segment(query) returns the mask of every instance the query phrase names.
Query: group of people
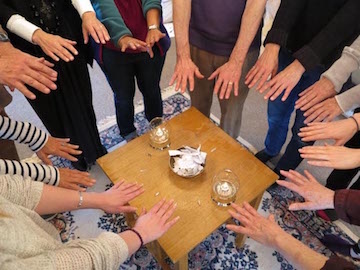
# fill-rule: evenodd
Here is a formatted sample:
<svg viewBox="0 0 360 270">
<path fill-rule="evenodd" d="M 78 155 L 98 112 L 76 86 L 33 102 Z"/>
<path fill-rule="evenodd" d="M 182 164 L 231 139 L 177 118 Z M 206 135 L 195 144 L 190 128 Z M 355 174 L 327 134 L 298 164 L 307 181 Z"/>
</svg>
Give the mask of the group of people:
<svg viewBox="0 0 360 270">
<path fill-rule="evenodd" d="M 99 138 L 92 101 L 92 91 L 87 65 L 96 59 L 105 74 L 114 94 L 117 123 L 122 137 L 129 141 L 137 136 L 134 120 L 135 79 L 144 99 L 145 115 L 149 121 L 164 114 L 159 83 L 170 39 L 162 23 L 161 0 L 124 1 L 118 0 L 33 0 L 26 2 L 19 0 L 0 0 L 0 23 L 7 31 L 0 32 L 0 83 L 23 93 L 51 135 L 45 133 L 29 123 L 12 120 L 6 114 L 4 108 L 11 100 L 4 87 L 0 88 L 0 136 L 1 140 L 0 173 L 0 228 L 7 233 L 0 236 L 0 267 L 6 269 L 30 268 L 51 269 L 115 269 L 129 256 L 145 244 L 157 239 L 175 224 L 180 217 L 172 218 L 177 202 L 162 200 L 148 211 L 142 210 L 133 228 L 119 234 L 105 233 L 94 239 L 73 241 L 62 245 L 56 230 L 42 217 L 49 214 L 84 208 L 98 208 L 110 213 L 137 211 L 127 203 L 144 192 L 143 186 L 121 181 L 104 193 L 85 192 L 96 182 L 87 171 L 95 160 L 107 153 Z M 305 203 L 295 203 L 289 206 L 290 211 L 331 209 L 333 211 L 317 212 L 324 218 L 339 218 L 354 224 L 360 224 L 359 179 L 347 189 L 360 167 L 359 143 L 360 115 L 356 110 L 360 105 L 360 88 L 351 84 L 351 73 L 360 68 L 360 0 L 282 0 L 272 26 L 264 42 L 264 50 L 260 55 L 262 20 L 267 0 L 212 0 L 173 0 L 173 9 L 177 62 L 170 84 L 182 92 L 189 90 L 192 105 L 209 117 L 214 93 L 218 96 L 221 109 L 220 127 L 235 139 L 239 135 L 244 104 L 250 88 L 265 94 L 264 99 L 268 100 L 268 130 L 265 141 L 265 148 L 257 153 L 256 157 L 265 163 L 279 154 L 285 143 L 291 115 L 296 110 L 291 139 L 274 170 L 280 177 L 278 184 L 298 193 L 305 198 Z M 234 204 L 229 212 L 241 225 L 227 225 L 228 229 L 248 235 L 263 244 L 273 247 L 300 269 L 356 269 L 353 264 L 335 255 L 329 258 L 315 252 L 282 230 L 274 221 L 274 217 L 263 218 L 245 201 L 242 206 Z M 304 157 L 310 165 L 334 168 L 324 188 L 307 170 L 303 176 L 295 170 Z M 20 161 L 10 140 L 28 145 L 45 164 L 36 164 Z M 76 170 L 53 167 L 48 155 L 57 155 L 70 160 Z M 315 140 L 335 139 L 334 146 L 312 146 Z M 348 119 L 331 122 L 336 117 L 353 109 L 356 113 Z M 354 258 L 360 257 L 360 248 L 349 247 L 349 254 Z"/>
</svg>

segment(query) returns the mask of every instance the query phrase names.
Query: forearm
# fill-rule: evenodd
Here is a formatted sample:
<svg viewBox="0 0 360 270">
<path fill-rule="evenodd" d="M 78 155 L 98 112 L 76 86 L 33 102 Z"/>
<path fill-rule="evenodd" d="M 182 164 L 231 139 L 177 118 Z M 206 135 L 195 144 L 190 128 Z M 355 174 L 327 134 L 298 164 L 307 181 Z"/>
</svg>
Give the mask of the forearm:
<svg viewBox="0 0 360 270">
<path fill-rule="evenodd" d="M 0 175 L 17 175 L 21 176 L 25 178 L 30 178 L 35 181 L 42 182 L 46 184 L 57 186 L 60 182 L 60 178 L 58 169 L 54 167 L 40 164 L 25 162 L 21 162 L 9 160 L 0 159 Z"/>
<path fill-rule="evenodd" d="M 335 98 L 339 106 L 342 110 L 344 112 L 350 111 L 360 107 L 360 85 L 358 85 L 340 94 L 335 96 Z"/>
<path fill-rule="evenodd" d="M 252 0 L 247 2 L 242 19 L 241 24 L 239 35 L 235 46 L 229 59 L 240 65 L 242 65 L 244 61 L 249 48 L 252 43 L 254 38 L 258 31 L 260 24 L 262 20 L 267 0 Z"/>
<path fill-rule="evenodd" d="M 177 58 L 190 58 L 189 32 L 189 28 L 191 12 L 191 0 L 173 0 L 173 15 L 175 35 Z"/>
<path fill-rule="evenodd" d="M 148 10 L 146 14 L 146 18 L 148 27 L 152 25 L 160 26 L 160 13 L 159 9 L 154 8 L 149 10 Z"/>
<path fill-rule="evenodd" d="M 325 264 L 328 258 L 316 252 L 305 245 L 301 242 L 285 232 L 277 236 L 274 242 L 275 242 L 273 248 L 283 255 L 288 261 L 290 261 L 295 268 L 300 269 L 306 270 L 321 269 Z"/>
<path fill-rule="evenodd" d="M 3 139 L 13 140 L 19 143 L 27 144 L 32 151 L 36 152 L 40 150 L 46 143 L 48 139 L 48 135 L 43 131 L 29 123 L 25 122 L 14 121 L 7 117 L 0 116 L 0 138 Z"/>
<path fill-rule="evenodd" d="M 103 193 L 87 192 L 82 192 L 83 201 L 79 208 L 80 196 L 80 192 L 74 190 L 70 190 L 54 186 L 44 185 L 43 191 L 39 202 L 35 210 L 40 215 L 56 213 L 70 211 L 78 209 L 101 209 L 103 201 Z"/>
</svg>

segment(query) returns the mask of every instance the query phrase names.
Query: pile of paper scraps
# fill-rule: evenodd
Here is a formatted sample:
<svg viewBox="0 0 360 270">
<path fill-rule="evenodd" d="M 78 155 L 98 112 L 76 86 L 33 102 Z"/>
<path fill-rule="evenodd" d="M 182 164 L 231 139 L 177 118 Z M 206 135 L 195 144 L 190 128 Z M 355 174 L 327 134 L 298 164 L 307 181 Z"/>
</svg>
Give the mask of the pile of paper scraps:
<svg viewBox="0 0 360 270">
<path fill-rule="evenodd" d="M 197 149 L 187 146 L 182 147 L 177 150 L 169 150 L 169 155 L 174 158 L 174 162 L 173 171 L 177 174 L 184 177 L 192 177 L 198 175 L 204 169 L 207 153 L 199 151 L 201 150 L 201 144 Z"/>
</svg>

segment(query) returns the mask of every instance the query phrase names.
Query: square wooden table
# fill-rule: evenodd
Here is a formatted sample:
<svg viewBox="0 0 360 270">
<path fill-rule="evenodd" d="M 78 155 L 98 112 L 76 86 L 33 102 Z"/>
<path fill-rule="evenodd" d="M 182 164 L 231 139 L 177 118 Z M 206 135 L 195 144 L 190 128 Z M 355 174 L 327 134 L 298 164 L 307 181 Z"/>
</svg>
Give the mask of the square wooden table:
<svg viewBox="0 0 360 270">
<path fill-rule="evenodd" d="M 250 202 L 257 207 L 265 190 L 278 179 L 278 176 L 249 152 L 192 106 L 190 109 L 168 121 L 171 141 L 170 149 L 176 149 L 184 145 L 196 147 L 201 144 L 201 150 L 208 153 L 204 172 L 195 178 L 187 179 L 178 176 L 172 172 L 169 166 L 169 155 L 167 150 L 155 150 L 149 144 L 149 134 L 144 135 L 135 139 L 124 146 L 98 159 L 98 163 L 113 183 L 123 179 L 130 182 L 144 183 L 145 193 L 129 203 L 136 207 L 149 209 L 162 198 L 173 199 L 177 202 L 177 209 L 174 216 L 180 216 L 180 221 L 158 240 L 161 248 L 157 248 L 157 257 L 163 257 L 165 252 L 175 264 L 177 268 L 188 269 L 188 253 L 214 231 L 231 217 L 226 208 L 217 206 L 211 199 L 212 178 L 221 170 L 227 168 L 232 170 L 239 178 L 240 188 L 237 194 L 236 202 L 240 204 L 245 201 Z M 237 239 L 238 243 L 242 242 L 245 238 Z"/>
</svg>

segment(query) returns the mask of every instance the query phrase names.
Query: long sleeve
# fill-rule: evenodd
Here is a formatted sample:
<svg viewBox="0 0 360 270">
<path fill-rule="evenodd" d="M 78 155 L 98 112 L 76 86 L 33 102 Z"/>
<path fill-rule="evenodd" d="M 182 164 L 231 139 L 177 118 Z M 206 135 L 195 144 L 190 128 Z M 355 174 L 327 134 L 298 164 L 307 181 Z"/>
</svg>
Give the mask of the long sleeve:
<svg viewBox="0 0 360 270">
<path fill-rule="evenodd" d="M 151 9 L 157 9 L 161 12 L 159 13 L 162 14 L 162 10 L 161 1 L 159 0 L 142 0 L 142 7 L 144 16 L 146 19 L 146 16 L 147 12 Z"/>
<path fill-rule="evenodd" d="M 28 178 L 25 179 L 20 176 L 16 176 L 4 175 L 0 177 L 0 195 L 9 201 L 13 203 L 24 207 L 33 210 L 35 209 L 40 200 L 43 188 L 43 183 L 33 181 Z"/>
<path fill-rule="evenodd" d="M 81 18 L 83 14 L 87 12 L 94 12 L 94 10 L 90 1 L 91 0 L 72 0 L 72 4 L 76 10 L 77 10 L 80 16 Z"/>
<path fill-rule="evenodd" d="M 264 44 L 270 43 L 274 43 L 279 45 L 283 48 L 285 46 L 288 38 L 289 33 L 296 22 L 299 16 L 301 16 L 303 10 L 306 4 L 306 0 L 282 0 L 274 20 L 272 27 L 267 35 L 266 40 L 265 38 Z"/>
<path fill-rule="evenodd" d="M 0 139 L 6 139 L 11 140 L 28 145 L 31 150 L 35 152 L 39 151 L 46 144 L 48 139 L 48 135 L 43 131 L 37 128 L 33 125 L 29 123 L 25 122 L 21 122 L 12 120 L 7 117 L 0 116 Z"/>
<path fill-rule="evenodd" d="M 10 3 L 9 5 L 10 0 L 0 0 L 0 24 L 5 28 L 6 25 L 11 16 L 16 15 L 17 13 L 12 7 L 11 9 Z"/>
<path fill-rule="evenodd" d="M 128 255 L 128 248 L 124 240 L 117 234 L 109 232 L 105 232 L 93 239 L 79 240 L 75 240 L 63 245 L 60 249 L 53 250 L 25 258 L 21 258 L 6 254 L 0 254 L 0 268 L 4 270 L 21 269 L 47 270 L 51 269 L 64 270 L 76 270 L 80 269 L 89 270 L 107 270 L 118 269 L 121 263 L 125 261 Z"/>
<path fill-rule="evenodd" d="M 28 21 L 23 17 L 18 14 L 11 16 L 6 25 L 7 29 L 13 33 L 29 42 L 34 44 L 32 40 L 33 35 L 36 30 L 40 29 L 39 27 Z"/>
<path fill-rule="evenodd" d="M 306 45 L 293 54 L 293 55 L 304 67 L 307 71 L 319 64 L 335 49 L 345 40 L 349 39 L 359 28 L 359 20 L 360 0 L 349 0 L 320 32 Z"/>
<path fill-rule="evenodd" d="M 120 38 L 126 35 L 133 36 L 131 32 L 126 26 L 122 17 L 113 0 L 91 0 L 92 3 L 97 15 L 98 19 L 104 24 L 108 31 L 110 35 L 111 40 L 114 45 L 118 47 L 118 42 Z"/>
<path fill-rule="evenodd" d="M 16 175 L 21 176 L 25 178 L 30 178 L 35 181 L 42 182 L 46 184 L 57 186 L 60 181 L 60 175 L 58 169 L 54 167 L 40 164 L 25 162 L 21 162 L 10 160 L 6 160 L 0 159 L 0 175 L 6 175 L 4 174 L 12 175 Z"/>
<path fill-rule="evenodd" d="M 352 72 L 360 68 L 360 35 L 353 43 L 351 46 L 344 48 L 342 55 L 326 72 L 321 75 L 331 80 L 330 81 L 334 84 L 336 92 L 340 92 L 344 83 L 348 80 Z"/>
<path fill-rule="evenodd" d="M 356 190 L 353 190 L 345 189 L 343 190 L 339 190 L 335 191 L 335 195 L 334 200 L 335 210 L 339 218 L 351 224 L 358 225 L 360 225 L 360 202 L 359 198 L 360 194 L 360 191 Z"/>
<path fill-rule="evenodd" d="M 335 98 L 339 106 L 344 113 L 350 111 L 355 110 L 355 109 L 360 107 L 360 85 L 358 85 L 342 93 L 335 96 Z"/>
<path fill-rule="evenodd" d="M 326 263 L 321 269 L 322 270 L 354 270 L 358 269 L 354 264 L 348 261 L 347 260 L 336 255 L 332 255 Z"/>
</svg>

